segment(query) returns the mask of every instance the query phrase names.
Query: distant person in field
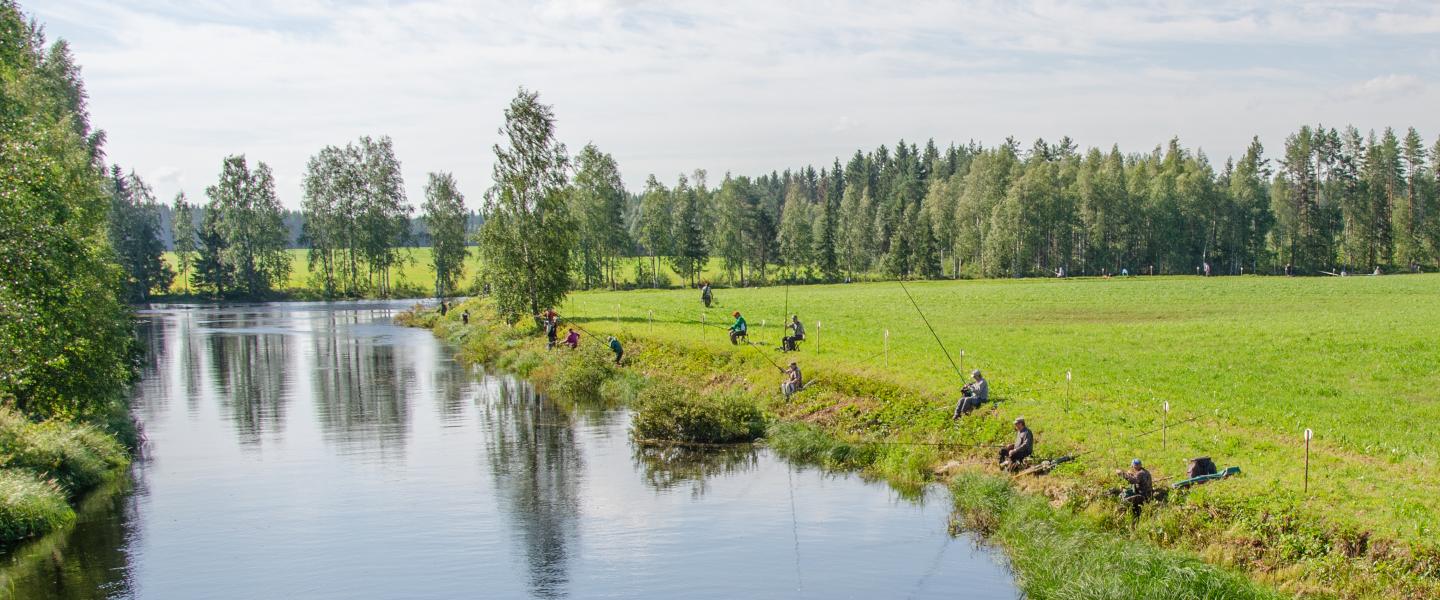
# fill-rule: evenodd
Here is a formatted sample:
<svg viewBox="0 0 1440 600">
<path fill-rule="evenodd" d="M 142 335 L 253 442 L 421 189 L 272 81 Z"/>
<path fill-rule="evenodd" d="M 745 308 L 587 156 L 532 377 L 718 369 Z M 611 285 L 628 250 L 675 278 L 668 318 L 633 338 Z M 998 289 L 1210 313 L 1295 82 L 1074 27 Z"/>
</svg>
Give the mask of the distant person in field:
<svg viewBox="0 0 1440 600">
<path fill-rule="evenodd" d="M 1205 277 L 1211 276 L 1211 264 L 1207 261 L 1203 263 L 1203 273 Z"/>
<path fill-rule="evenodd" d="M 1291 264 L 1287 263 L 1284 268 L 1284 274 L 1287 276 L 1293 276 L 1293 267 Z"/>
<path fill-rule="evenodd" d="M 1381 275 L 1382 273 L 1381 268 L 1377 265 L 1374 270 L 1372 274 L 1372 275 L 1377 276 Z"/>
<path fill-rule="evenodd" d="M 608 339 L 608 344 L 615 357 L 613 364 L 620 365 L 623 358 L 624 352 L 623 348 L 618 339 L 611 335 Z"/>
<path fill-rule="evenodd" d="M 580 338 L 580 334 L 573 328 L 569 328 L 566 338 L 561 342 L 573 349 L 577 348 Z"/>
<path fill-rule="evenodd" d="M 1142 505 L 1153 497 L 1153 480 L 1149 471 L 1144 468 L 1140 459 L 1136 458 L 1131 461 L 1131 467 L 1128 471 L 1124 470 L 1116 470 L 1115 474 L 1130 484 L 1123 492 L 1123 499 L 1131 505 L 1132 517 L 1138 519 Z"/>
<path fill-rule="evenodd" d="M 1016 418 L 1014 422 L 1014 428 L 1017 432 L 1015 442 L 1002 447 L 999 452 L 1000 467 L 1011 471 L 1018 470 L 1023 461 L 1032 454 L 1034 441 L 1033 433 L 1028 428 L 1024 418 Z"/>
<path fill-rule="evenodd" d="M 448 312 L 448 308 L 446 302 L 442 300 L 439 306 L 439 312 L 441 316 L 445 316 Z"/>
<path fill-rule="evenodd" d="M 781 389 L 782 393 L 787 400 L 795 393 L 804 388 L 804 381 L 801 371 L 796 362 L 791 362 L 788 369 L 781 370 L 785 377 L 781 385 Z"/>
<path fill-rule="evenodd" d="M 973 370 L 972 375 L 972 381 L 962 387 L 962 395 L 952 415 L 952 419 L 958 418 L 979 407 L 988 400 L 988 383 L 979 370 Z"/>
<path fill-rule="evenodd" d="M 1122 268 L 1121 271 L 1121 276 L 1124 277 L 1128 277 L 1129 275 L 1128 268 Z"/>
<path fill-rule="evenodd" d="M 732 345 L 738 344 L 739 338 L 748 338 L 748 326 L 746 321 L 739 311 L 734 311 L 731 316 L 736 319 L 729 329 L 729 335 Z"/>
<path fill-rule="evenodd" d="M 703 282 L 701 288 L 701 298 L 702 302 L 706 308 L 710 308 L 713 298 L 712 288 L 708 282 Z"/>
<path fill-rule="evenodd" d="M 468 325 L 469 319 L 469 314 L 468 310 L 463 311 L 461 317 L 462 315 L 462 325 Z"/>
<path fill-rule="evenodd" d="M 791 335 L 784 337 L 782 341 L 782 350 L 788 352 L 797 350 L 796 343 L 805 339 L 805 330 L 803 325 L 797 315 L 792 315 L 792 319 L 790 323 L 786 325 L 787 329 L 791 330 Z"/>
</svg>

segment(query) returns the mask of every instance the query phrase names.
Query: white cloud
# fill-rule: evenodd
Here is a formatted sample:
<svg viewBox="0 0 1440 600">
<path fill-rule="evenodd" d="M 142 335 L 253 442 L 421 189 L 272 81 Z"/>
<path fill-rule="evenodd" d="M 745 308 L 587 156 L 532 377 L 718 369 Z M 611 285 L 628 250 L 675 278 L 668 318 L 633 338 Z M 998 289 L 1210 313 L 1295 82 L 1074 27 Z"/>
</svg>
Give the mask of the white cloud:
<svg viewBox="0 0 1440 600">
<path fill-rule="evenodd" d="M 1440 32 L 1434 6 L 1397 2 L 1375 8 L 1294 0 L 1270 6 L 1235 0 L 1120 5 L 1090 1 L 846 3 L 552 1 L 530 5 L 462 0 L 418 0 L 406 3 L 266 0 L 258 3 L 69 0 L 33 8 L 52 34 L 69 38 L 84 69 L 95 124 L 109 131 L 109 157 L 154 180 L 157 195 L 167 199 L 182 185 L 197 199 L 227 153 L 243 153 L 274 166 L 285 203 L 298 207 L 304 161 L 321 147 L 381 133 L 393 136 L 414 204 L 428 170 L 453 170 L 474 206 L 489 183 L 490 151 L 504 106 L 522 84 L 556 106 L 560 135 L 574 150 L 590 140 L 617 157 L 628 184 L 637 189 L 650 172 L 666 180 L 699 167 L 717 180 L 727 171 L 755 173 L 813 164 L 900 139 L 940 142 L 1070 135 L 1083 144 L 1142 151 L 1175 135 L 1206 148 L 1217 161 L 1242 150 L 1252 134 L 1271 136 L 1271 147 L 1302 122 L 1353 122 L 1365 128 L 1393 118 L 1434 131 L 1436 92 L 1413 75 L 1366 81 L 1336 103 L 1336 92 L 1376 72 L 1425 73 L 1434 51 L 1425 34 Z M 1364 102 L 1362 91 L 1386 96 L 1384 108 Z"/>
<path fill-rule="evenodd" d="M 1390 74 L 1380 76 L 1349 86 L 1345 91 L 1346 97 L 1375 101 L 1385 101 L 1398 100 L 1414 94 L 1424 86 L 1424 82 L 1417 76 L 1405 74 Z"/>
</svg>

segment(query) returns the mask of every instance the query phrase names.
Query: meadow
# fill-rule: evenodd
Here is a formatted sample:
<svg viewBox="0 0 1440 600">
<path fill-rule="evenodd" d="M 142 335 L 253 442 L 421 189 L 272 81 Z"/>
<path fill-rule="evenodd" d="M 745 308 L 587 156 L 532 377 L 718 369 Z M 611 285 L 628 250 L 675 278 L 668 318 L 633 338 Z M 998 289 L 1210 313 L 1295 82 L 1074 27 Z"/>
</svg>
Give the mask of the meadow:
<svg viewBox="0 0 1440 600">
<path fill-rule="evenodd" d="M 426 297 L 433 294 L 434 280 L 431 249 L 427 247 L 409 247 L 398 250 L 402 262 L 392 271 L 392 283 L 397 297 Z M 283 291 L 293 296 L 304 298 L 318 297 L 322 290 L 313 280 L 306 249 L 288 249 L 291 264 L 291 270 Z M 652 266 L 650 257 L 623 258 L 617 271 L 622 288 L 636 286 L 638 264 L 648 271 Z M 475 288 L 478 271 L 478 261 L 472 248 L 459 284 L 462 291 Z M 175 252 L 166 252 L 162 258 L 178 273 L 169 290 L 173 294 L 184 295 L 189 293 L 186 283 L 178 274 L 179 267 Z M 725 281 L 727 276 L 719 259 L 711 259 L 702 271 L 702 279 L 717 282 Z M 659 260 L 661 287 L 679 286 L 684 282 L 669 264 Z M 654 280 L 647 275 L 642 285 L 651 286 Z M 778 270 L 771 268 L 771 277 L 775 276 Z"/>
<path fill-rule="evenodd" d="M 1150 516 L 1129 535 L 1196 552 L 1212 562 L 1242 569 L 1289 592 L 1377 595 L 1431 593 L 1440 555 L 1434 542 L 1440 523 L 1440 438 L 1440 275 L 1337 278 L 1183 277 L 877 283 L 716 290 L 716 307 L 703 309 L 694 290 L 575 293 L 559 311 L 594 335 L 618 334 L 641 365 L 706 386 L 741 384 L 763 396 L 776 414 L 857 441 L 985 443 L 1005 440 L 1008 420 L 1023 415 L 1037 434 L 1037 456 L 1081 455 L 1046 478 L 1020 483 L 1057 504 L 1087 510 L 1133 456 L 1143 459 L 1156 478 L 1182 478 L 1187 458 L 1210 455 L 1220 467 L 1240 465 L 1242 476 L 1202 487 Z M 971 419 L 955 423 L 948 418 L 962 381 L 906 295 L 908 290 L 962 370 L 983 369 L 999 402 Z M 779 398 L 775 361 L 797 360 L 816 385 L 787 403 Z M 797 355 L 775 352 L 786 312 L 800 315 L 810 337 Z M 955 452 L 924 448 L 900 460 L 919 470 L 953 458 L 974 459 L 991 451 Z M 735 309 L 747 316 L 756 347 L 730 346 L 723 329 Z M 1304 431 L 1313 429 L 1307 493 Z"/>
</svg>

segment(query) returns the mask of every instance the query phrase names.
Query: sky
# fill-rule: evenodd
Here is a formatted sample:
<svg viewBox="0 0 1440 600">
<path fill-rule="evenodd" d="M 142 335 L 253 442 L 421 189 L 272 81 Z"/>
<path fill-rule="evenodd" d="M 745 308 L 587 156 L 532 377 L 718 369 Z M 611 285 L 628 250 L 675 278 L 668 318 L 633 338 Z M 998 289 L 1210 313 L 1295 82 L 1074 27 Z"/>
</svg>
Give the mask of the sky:
<svg viewBox="0 0 1440 600">
<path fill-rule="evenodd" d="M 575 154 L 588 142 L 615 156 L 629 190 L 640 191 L 650 173 L 667 184 L 699 167 L 716 183 L 727 173 L 754 175 L 831 162 L 896 140 L 997 144 L 1012 135 L 1023 142 L 1071 136 L 1079 145 L 1144 152 L 1172 138 L 1204 150 L 1217 166 L 1259 136 L 1270 157 L 1279 155 L 1285 136 L 1304 124 L 1354 125 L 1363 130 L 1416 127 L 1430 144 L 1440 133 L 1440 2 L 1327 0 L 1091 2 L 1086 1 L 906 2 L 641 2 L 606 0 L 488 2 L 483 0 L 343 1 L 321 0 L 22 0 L 22 8 L 42 22 L 49 37 L 68 40 L 83 70 L 93 125 L 106 131 L 108 160 L 134 170 L 167 202 L 181 189 L 195 202 L 218 176 L 223 157 L 236 153 L 270 164 L 284 205 L 299 208 L 306 160 L 319 150 L 367 135 L 393 137 L 411 205 L 420 205 L 427 172 L 452 171 L 473 210 L 491 184 L 491 167 L 505 107 L 523 85 L 555 108 L 558 138 Z"/>
</svg>

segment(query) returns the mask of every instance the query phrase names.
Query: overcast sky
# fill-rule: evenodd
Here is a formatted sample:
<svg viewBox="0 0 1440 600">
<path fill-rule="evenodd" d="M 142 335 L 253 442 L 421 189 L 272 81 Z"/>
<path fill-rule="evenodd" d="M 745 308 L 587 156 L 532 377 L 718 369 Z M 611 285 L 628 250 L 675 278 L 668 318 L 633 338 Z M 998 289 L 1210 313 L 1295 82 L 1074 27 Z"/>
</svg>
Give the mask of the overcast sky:
<svg viewBox="0 0 1440 600">
<path fill-rule="evenodd" d="M 587 141 L 616 156 L 628 187 L 638 191 L 649 173 L 671 183 L 681 173 L 704 167 L 716 182 L 727 172 L 755 174 L 830 161 L 895 140 L 998 143 L 1011 134 L 1025 142 L 1071 135 L 1082 147 L 1119 145 L 1126 152 L 1148 150 L 1172 137 L 1205 150 L 1218 166 L 1258 134 L 1274 157 L 1287 134 L 1303 124 L 1418 127 L 1429 144 L 1440 132 L 1440 2 L 1230 1 L 1120 3 L 1076 2 L 622 2 L 577 0 L 531 3 L 491 3 L 474 0 L 361 1 L 291 0 L 21 0 L 52 37 L 69 39 L 84 71 L 94 125 L 108 132 L 108 158 L 140 173 L 166 202 L 179 190 L 200 201 L 227 154 L 242 153 L 273 166 L 285 205 L 299 207 L 304 163 L 316 150 L 367 135 L 393 136 L 412 204 L 419 204 L 427 171 L 453 171 L 474 209 L 487 187 L 503 109 L 521 85 L 537 91 L 557 112 L 559 137 L 576 153 Z"/>
</svg>

